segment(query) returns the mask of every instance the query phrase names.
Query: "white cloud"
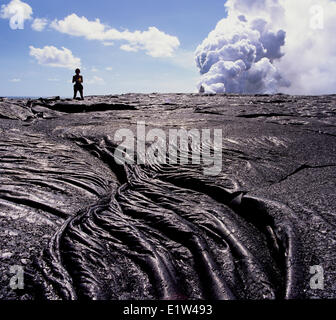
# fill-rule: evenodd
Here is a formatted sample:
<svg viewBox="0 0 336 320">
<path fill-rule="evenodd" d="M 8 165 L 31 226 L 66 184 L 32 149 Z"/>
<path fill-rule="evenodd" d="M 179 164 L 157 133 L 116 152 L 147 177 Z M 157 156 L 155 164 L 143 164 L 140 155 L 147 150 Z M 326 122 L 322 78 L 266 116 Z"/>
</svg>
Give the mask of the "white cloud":
<svg viewBox="0 0 336 320">
<path fill-rule="evenodd" d="M 98 72 L 99 71 L 96 67 L 92 67 L 91 70 L 91 72 Z"/>
<path fill-rule="evenodd" d="M 274 66 L 272 62 L 282 57 L 281 49 L 284 44 L 285 32 L 280 29 L 273 30 L 270 24 L 270 19 L 267 15 L 263 14 L 263 19 L 248 15 L 244 16 L 245 11 L 239 11 L 233 10 L 229 11 L 228 17 L 219 21 L 216 27 L 196 50 L 196 62 L 202 76 L 198 86 L 202 84 L 207 92 L 259 93 L 276 93 L 281 85 L 286 85 L 287 83 L 281 76 L 280 72 Z M 243 1 L 228 1 L 229 6 L 235 8 L 234 4 L 239 4 L 247 2 L 247 0 Z M 239 6 L 240 10 L 246 8 L 243 6 Z M 253 5 L 251 5 L 251 12 L 253 12 Z"/>
<path fill-rule="evenodd" d="M 35 18 L 33 22 L 31 28 L 32 26 L 32 29 L 39 32 L 43 31 L 48 23 L 48 20 L 44 18 Z"/>
<path fill-rule="evenodd" d="M 196 61 L 202 75 L 199 85 L 203 84 L 207 91 L 222 92 L 268 93 L 281 92 L 295 94 L 313 94 L 334 93 L 336 86 L 336 37 L 334 36 L 336 28 L 336 2 L 332 0 L 261 0 L 257 1 L 245 0 L 228 0 L 225 5 L 228 9 L 228 17 L 219 21 L 216 27 L 196 50 Z"/>
<path fill-rule="evenodd" d="M 105 84 L 105 80 L 104 79 L 97 76 L 94 76 L 94 77 L 90 79 L 87 81 L 85 82 L 88 84 L 92 84 L 103 85 Z"/>
<path fill-rule="evenodd" d="M 62 68 L 73 69 L 81 66 L 81 62 L 80 58 L 74 57 L 72 53 L 69 49 L 62 47 L 62 50 L 57 48 L 53 46 L 46 46 L 43 48 L 36 48 L 30 45 L 30 55 L 36 59 L 39 64 L 54 67 L 60 67 Z"/>
<path fill-rule="evenodd" d="M 130 45 L 131 44 L 123 44 L 125 45 L 121 45 L 120 48 L 122 50 L 128 52 L 136 52 L 140 49 L 138 47 Z"/>
<path fill-rule="evenodd" d="M 106 42 L 101 43 L 105 46 L 114 46 L 114 44 L 115 43 L 111 42 L 106 41 Z"/>
<path fill-rule="evenodd" d="M 336 2 L 331 0 L 304 0 L 286 1 L 282 0 L 284 11 L 284 17 L 283 21 L 284 27 L 287 32 L 286 42 L 284 48 L 285 55 L 276 65 L 282 72 L 292 83 L 291 87 L 285 93 L 310 94 L 315 94 L 334 93 L 336 86 L 336 39 L 335 35 L 336 25 Z M 314 22 L 322 21 L 322 29 L 314 28 Z M 319 16 L 318 10 L 315 12 L 310 10 L 316 6 L 320 8 L 322 15 Z"/>
<path fill-rule="evenodd" d="M 4 19 L 9 19 L 9 24 L 11 29 L 15 30 L 16 29 L 24 29 L 24 22 L 27 20 L 31 20 L 32 18 L 33 11 L 31 7 L 26 3 L 22 2 L 19 0 L 12 0 L 11 2 L 6 5 L 2 5 L 1 8 L 0 17 Z"/>
<path fill-rule="evenodd" d="M 180 43 L 177 37 L 166 34 L 155 27 L 150 27 L 145 31 L 137 31 L 131 32 L 127 30 L 121 31 L 110 27 L 101 23 L 99 19 L 90 22 L 86 17 L 80 17 L 75 14 L 71 14 L 62 20 L 55 20 L 51 23 L 51 27 L 59 32 L 74 36 L 83 37 L 89 40 L 97 40 L 102 41 L 103 44 L 110 43 L 110 41 L 126 41 L 127 43 L 121 46 L 121 50 L 136 52 L 140 50 L 144 50 L 149 55 L 153 57 L 171 57 L 176 49 L 179 47 Z"/>
<path fill-rule="evenodd" d="M 21 82 L 21 79 L 17 78 L 15 78 L 8 81 L 15 83 Z"/>
<path fill-rule="evenodd" d="M 111 67 L 106 67 L 106 71 L 112 71 L 114 69 Z"/>
</svg>

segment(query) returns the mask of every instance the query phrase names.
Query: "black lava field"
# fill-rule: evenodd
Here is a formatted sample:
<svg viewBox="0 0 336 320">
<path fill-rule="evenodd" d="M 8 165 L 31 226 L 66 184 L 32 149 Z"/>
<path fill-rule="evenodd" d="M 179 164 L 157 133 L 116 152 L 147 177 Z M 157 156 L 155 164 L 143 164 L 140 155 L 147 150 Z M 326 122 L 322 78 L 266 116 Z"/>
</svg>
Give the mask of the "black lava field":
<svg viewBox="0 0 336 320">
<path fill-rule="evenodd" d="M 0 98 L 0 299 L 123 300 L 135 299 L 188 300 L 293 299 L 336 298 L 336 96 L 241 95 L 157 94 L 126 94 L 113 96 L 92 96 L 80 101 L 56 97 L 32 100 Z M 119 164 L 116 157 L 115 133 L 121 129 L 131 130 L 136 137 L 138 122 L 145 123 L 147 132 L 153 129 L 162 129 L 167 135 L 173 129 L 222 131 L 221 170 L 217 175 L 204 175 L 204 165 L 180 161 L 191 158 L 189 152 L 178 152 L 178 163 L 157 163 L 150 161 Z M 24 267 L 24 290 L 12 290 L 9 284 L 12 276 L 9 269 L 15 265 Z M 324 271 L 324 290 L 311 288 L 311 266 L 322 266 Z M 211 138 L 207 143 L 195 147 L 214 149 Z M 144 141 L 145 147 L 150 147 L 150 142 Z"/>
</svg>

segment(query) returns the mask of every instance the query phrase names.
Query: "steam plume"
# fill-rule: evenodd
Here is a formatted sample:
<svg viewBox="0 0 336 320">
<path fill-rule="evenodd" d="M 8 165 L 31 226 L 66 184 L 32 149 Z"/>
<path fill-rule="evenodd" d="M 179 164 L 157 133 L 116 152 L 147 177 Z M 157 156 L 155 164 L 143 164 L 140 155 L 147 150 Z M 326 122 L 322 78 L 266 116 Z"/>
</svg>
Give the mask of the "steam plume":
<svg viewBox="0 0 336 320">
<path fill-rule="evenodd" d="M 206 92 L 255 93 L 275 93 L 279 92 L 304 94 L 327 93 L 333 92 L 336 87 L 336 62 L 335 58 L 336 50 L 336 42 L 333 35 L 336 29 L 334 19 L 336 15 L 336 2 L 331 0 L 319 0 L 317 6 L 315 0 L 228 0 L 225 5 L 229 16 L 219 21 L 216 27 L 196 50 L 196 63 L 201 75 L 198 87 L 203 86 Z M 320 19 L 320 26 L 314 27 L 314 19 Z"/>
</svg>

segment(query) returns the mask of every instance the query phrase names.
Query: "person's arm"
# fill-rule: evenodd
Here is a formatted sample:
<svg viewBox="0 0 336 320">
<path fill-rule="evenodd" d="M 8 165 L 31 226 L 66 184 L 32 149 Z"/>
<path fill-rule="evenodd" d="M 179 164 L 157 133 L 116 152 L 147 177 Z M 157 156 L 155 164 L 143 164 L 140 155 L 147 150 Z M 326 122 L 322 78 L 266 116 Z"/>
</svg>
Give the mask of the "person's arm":
<svg viewBox="0 0 336 320">
<path fill-rule="evenodd" d="M 85 82 L 83 80 L 83 76 L 81 76 L 81 83 Z"/>
<path fill-rule="evenodd" d="M 75 77 L 73 75 L 72 83 L 76 82 L 75 81 Z"/>
</svg>

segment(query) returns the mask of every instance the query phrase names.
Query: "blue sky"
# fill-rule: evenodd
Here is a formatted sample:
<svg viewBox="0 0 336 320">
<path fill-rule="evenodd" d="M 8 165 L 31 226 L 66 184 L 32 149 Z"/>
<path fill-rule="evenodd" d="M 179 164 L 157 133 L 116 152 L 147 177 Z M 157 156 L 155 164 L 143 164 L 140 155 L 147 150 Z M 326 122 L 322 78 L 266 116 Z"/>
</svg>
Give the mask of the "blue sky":
<svg viewBox="0 0 336 320">
<path fill-rule="evenodd" d="M 194 62 L 193 53 L 198 45 L 204 40 L 219 20 L 225 16 L 224 0 L 201 1 L 195 0 L 125 0 L 121 1 L 101 0 L 59 0 L 55 1 L 35 0 L 13 0 L 31 6 L 33 12 L 24 23 L 24 29 L 12 29 L 9 24 L 10 20 L 3 12 L 0 21 L 1 36 L 0 41 L 0 96 L 50 96 L 54 95 L 71 96 L 72 92 L 71 78 L 74 72 L 72 67 L 79 58 L 85 82 L 85 94 L 104 94 L 134 92 L 194 92 L 199 74 Z M 32 25 L 36 18 L 45 20 L 46 24 L 42 31 L 33 30 Z M 94 21 L 98 31 L 101 26 L 104 31 L 92 33 L 91 26 Z M 62 48 L 70 50 L 72 55 L 62 56 Z M 1 1 L 0 5 L 8 5 L 11 0 Z M 50 59 L 50 52 L 61 55 Z M 48 58 L 46 58 L 47 47 L 51 47 Z M 149 27 L 157 28 L 145 34 Z M 157 39 L 157 43 L 153 45 L 151 38 Z M 130 33 L 122 33 L 127 29 Z M 135 34 L 136 29 L 141 33 Z"/>
</svg>

